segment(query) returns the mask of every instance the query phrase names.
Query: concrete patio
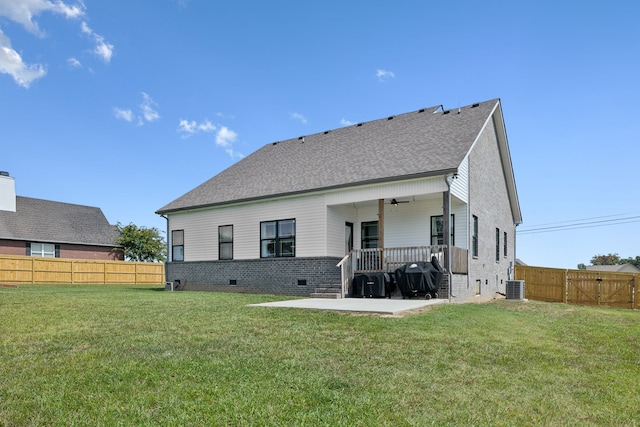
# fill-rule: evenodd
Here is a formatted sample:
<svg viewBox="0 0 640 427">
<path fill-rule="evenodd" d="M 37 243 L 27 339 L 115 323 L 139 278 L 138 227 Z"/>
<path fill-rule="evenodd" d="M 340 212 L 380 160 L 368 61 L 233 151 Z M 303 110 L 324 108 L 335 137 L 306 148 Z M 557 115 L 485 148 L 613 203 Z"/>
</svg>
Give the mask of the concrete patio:
<svg viewBox="0 0 640 427">
<path fill-rule="evenodd" d="M 261 307 L 297 308 L 367 313 L 394 315 L 434 305 L 447 303 L 448 299 L 433 299 L 427 300 L 423 298 L 409 299 L 364 298 L 322 299 L 324 298 L 307 298 L 256 304 L 250 304 L 250 306 Z"/>
</svg>

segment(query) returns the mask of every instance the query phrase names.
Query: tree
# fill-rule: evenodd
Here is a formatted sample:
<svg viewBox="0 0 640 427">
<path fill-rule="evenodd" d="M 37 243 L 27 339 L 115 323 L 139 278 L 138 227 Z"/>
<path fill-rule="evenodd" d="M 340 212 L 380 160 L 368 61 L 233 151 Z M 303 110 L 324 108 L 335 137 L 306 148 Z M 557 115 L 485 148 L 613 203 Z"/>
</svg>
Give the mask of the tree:
<svg viewBox="0 0 640 427">
<path fill-rule="evenodd" d="M 139 227 L 131 223 L 125 226 L 118 222 L 116 227 L 120 233 L 120 237 L 115 240 L 122 248 L 126 260 L 132 261 L 153 262 L 157 261 L 162 262 L 166 260 L 166 244 L 158 229 L 154 227 L 153 228 Z"/>
<path fill-rule="evenodd" d="M 594 256 L 591 260 L 591 264 L 594 265 L 616 265 L 621 264 L 619 255 L 617 253 L 613 254 L 609 253 L 611 254 L 605 255 L 598 255 Z"/>
<path fill-rule="evenodd" d="M 625 258 L 621 258 L 617 253 L 611 254 L 606 255 L 595 255 L 591 260 L 591 265 L 616 265 L 631 264 L 640 269 L 640 256 Z M 578 269 L 586 269 L 586 265 L 582 264 L 578 264 Z"/>
<path fill-rule="evenodd" d="M 634 258 L 631 257 L 623 259 L 620 260 L 620 264 L 631 264 L 638 268 L 640 268 L 640 256 L 637 256 Z"/>
<path fill-rule="evenodd" d="M 581 270 L 586 270 L 586 265 L 583 263 L 579 263 L 577 266 L 578 269 Z"/>
</svg>

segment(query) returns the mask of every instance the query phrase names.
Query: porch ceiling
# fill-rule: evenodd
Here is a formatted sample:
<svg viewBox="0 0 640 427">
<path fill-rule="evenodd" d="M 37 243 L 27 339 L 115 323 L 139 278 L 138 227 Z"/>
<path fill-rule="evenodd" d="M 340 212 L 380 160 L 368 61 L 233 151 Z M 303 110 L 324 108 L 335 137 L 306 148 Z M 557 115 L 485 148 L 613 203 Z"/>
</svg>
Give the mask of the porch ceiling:
<svg viewBox="0 0 640 427">
<path fill-rule="evenodd" d="M 395 196 L 384 198 L 385 205 L 390 205 L 392 198 L 402 204 L 433 200 L 442 200 L 442 192 L 437 193 L 421 194 L 417 195 L 405 196 Z M 346 205 L 358 208 L 378 206 L 378 199 L 372 199 L 370 200 L 365 200 L 361 201 L 338 204 L 339 205 Z"/>
</svg>

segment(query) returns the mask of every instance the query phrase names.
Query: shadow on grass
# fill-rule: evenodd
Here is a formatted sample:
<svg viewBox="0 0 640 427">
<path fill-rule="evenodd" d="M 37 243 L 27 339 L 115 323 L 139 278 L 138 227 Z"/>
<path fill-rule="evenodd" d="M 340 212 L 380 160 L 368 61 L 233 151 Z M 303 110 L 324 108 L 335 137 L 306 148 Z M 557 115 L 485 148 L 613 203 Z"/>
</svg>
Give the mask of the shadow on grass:
<svg viewBox="0 0 640 427">
<path fill-rule="evenodd" d="M 154 292 L 165 292 L 165 288 L 163 287 L 155 288 L 157 287 L 133 287 L 132 290 L 140 291 L 144 291 L 149 292 L 149 291 Z"/>
</svg>

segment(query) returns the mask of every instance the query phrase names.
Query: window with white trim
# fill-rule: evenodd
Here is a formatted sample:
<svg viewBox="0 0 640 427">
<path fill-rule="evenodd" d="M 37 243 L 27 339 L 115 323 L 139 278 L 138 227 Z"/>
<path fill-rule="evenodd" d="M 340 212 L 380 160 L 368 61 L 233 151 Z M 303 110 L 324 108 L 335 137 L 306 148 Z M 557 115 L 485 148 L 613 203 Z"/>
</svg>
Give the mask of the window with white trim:
<svg viewBox="0 0 640 427">
<path fill-rule="evenodd" d="M 39 257 L 56 258 L 56 250 L 55 244 L 40 243 L 30 243 L 30 255 L 35 257 Z"/>
</svg>

